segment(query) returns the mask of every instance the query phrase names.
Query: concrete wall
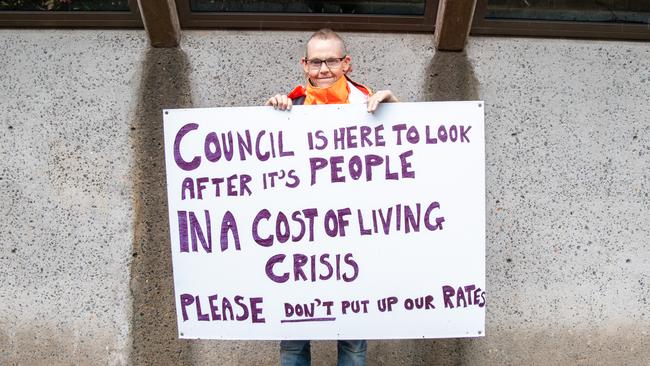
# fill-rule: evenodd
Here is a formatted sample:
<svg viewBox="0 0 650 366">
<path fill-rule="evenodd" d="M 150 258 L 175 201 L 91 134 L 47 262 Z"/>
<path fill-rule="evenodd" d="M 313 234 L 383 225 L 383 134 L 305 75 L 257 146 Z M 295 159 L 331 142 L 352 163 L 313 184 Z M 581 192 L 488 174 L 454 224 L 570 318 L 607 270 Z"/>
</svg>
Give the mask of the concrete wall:
<svg viewBox="0 0 650 366">
<path fill-rule="evenodd" d="M 199 107 L 261 104 L 272 92 L 287 91 L 300 80 L 298 62 L 307 32 L 186 31 L 180 50 L 150 50 L 142 31 L 0 30 L 0 212 L 0 365 L 262 365 L 278 363 L 278 342 L 185 341 L 176 339 L 164 181 L 161 109 L 165 107 Z M 377 89 L 389 88 L 406 101 L 482 99 L 486 101 L 487 255 L 488 304 L 486 337 L 477 339 L 370 341 L 369 365 L 648 365 L 650 356 L 650 43 L 472 37 L 465 53 L 434 53 L 431 35 L 345 33 L 354 60 L 355 78 Z M 330 365 L 335 363 L 335 342 L 314 342 L 314 365 Z"/>
</svg>

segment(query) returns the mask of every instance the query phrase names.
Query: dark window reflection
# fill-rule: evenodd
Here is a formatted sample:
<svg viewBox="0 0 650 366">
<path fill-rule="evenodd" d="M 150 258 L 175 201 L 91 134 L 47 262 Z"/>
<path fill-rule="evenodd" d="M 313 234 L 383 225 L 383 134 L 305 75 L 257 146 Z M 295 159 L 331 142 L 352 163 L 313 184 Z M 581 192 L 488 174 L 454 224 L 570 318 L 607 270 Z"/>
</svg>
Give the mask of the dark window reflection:
<svg viewBox="0 0 650 366">
<path fill-rule="evenodd" d="M 544 20 L 567 21 L 598 22 L 631 23 L 650 24 L 650 0 L 523 0 L 488 0 L 488 8 L 486 18 L 509 19 Z"/>
<path fill-rule="evenodd" d="M 227 0 L 190 0 L 192 12 L 247 12 L 270 13 L 312 13 L 335 14 L 366 14 L 389 15 L 424 15 L 425 0 L 364 1 L 350 0 L 326 1 L 327 0 L 316 1 L 304 0 L 300 1 L 278 0 L 245 0 L 241 1 Z"/>
<path fill-rule="evenodd" d="M 0 11 L 129 11 L 129 7 L 128 0 L 0 0 Z"/>
</svg>

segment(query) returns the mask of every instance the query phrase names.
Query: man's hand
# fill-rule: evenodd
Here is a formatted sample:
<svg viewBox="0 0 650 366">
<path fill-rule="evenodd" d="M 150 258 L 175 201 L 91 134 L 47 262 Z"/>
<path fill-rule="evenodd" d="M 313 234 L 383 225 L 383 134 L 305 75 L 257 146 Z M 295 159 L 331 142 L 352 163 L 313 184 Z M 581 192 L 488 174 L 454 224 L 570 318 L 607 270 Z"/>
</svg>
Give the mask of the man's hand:
<svg viewBox="0 0 650 366">
<path fill-rule="evenodd" d="M 267 106 L 273 106 L 275 110 L 276 109 L 283 110 L 281 111 L 287 110 L 291 110 L 292 104 L 292 100 L 286 95 L 276 94 L 276 95 L 268 99 L 265 104 Z"/>
<path fill-rule="evenodd" d="M 372 114 L 378 107 L 379 103 L 384 102 L 388 103 L 399 102 L 395 95 L 389 90 L 381 90 L 369 97 L 367 104 L 367 111 Z"/>
</svg>

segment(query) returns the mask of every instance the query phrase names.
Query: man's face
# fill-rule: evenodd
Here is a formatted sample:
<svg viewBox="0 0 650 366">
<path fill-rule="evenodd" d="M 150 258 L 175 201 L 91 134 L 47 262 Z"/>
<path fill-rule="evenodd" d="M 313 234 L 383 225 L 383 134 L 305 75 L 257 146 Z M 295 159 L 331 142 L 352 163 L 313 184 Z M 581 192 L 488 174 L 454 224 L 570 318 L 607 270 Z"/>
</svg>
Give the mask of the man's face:
<svg viewBox="0 0 650 366">
<path fill-rule="evenodd" d="M 322 88 L 329 87 L 348 71 L 350 63 L 350 57 L 343 54 L 343 50 L 339 41 L 335 39 L 312 39 L 307 46 L 307 58 L 301 60 L 305 73 L 310 79 L 314 86 Z M 318 69 L 309 64 L 308 60 L 325 60 L 344 58 L 337 67 L 328 66 L 324 61 Z"/>
</svg>

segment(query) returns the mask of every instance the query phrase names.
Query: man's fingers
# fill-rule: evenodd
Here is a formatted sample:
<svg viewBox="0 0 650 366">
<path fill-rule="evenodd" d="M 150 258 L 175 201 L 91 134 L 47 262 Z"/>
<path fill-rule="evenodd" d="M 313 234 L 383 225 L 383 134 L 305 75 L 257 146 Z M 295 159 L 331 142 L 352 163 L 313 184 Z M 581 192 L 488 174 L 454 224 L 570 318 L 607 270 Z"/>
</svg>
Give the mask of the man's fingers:
<svg viewBox="0 0 650 366">
<path fill-rule="evenodd" d="M 373 113 L 376 109 L 377 108 L 377 104 L 373 101 L 369 101 L 367 108 L 367 110 L 369 113 Z"/>
<path fill-rule="evenodd" d="M 390 90 L 382 90 L 368 98 L 367 109 L 369 113 L 375 112 L 378 107 L 380 103 L 384 102 L 389 103 L 398 102 L 398 100 Z"/>
<path fill-rule="evenodd" d="M 379 103 L 378 97 L 377 95 L 373 95 L 373 96 L 369 98 L 367 106 L 367 110 L 369 113 L 373 113 L 376 110 Z"/>
<path fill-rule="evenodd" d="M 280 95 L 280 110 L 286 110 L 288 106 L 288 98 L 286 95 L 282 95 L 281 97 Z"/>
<path fill-rule="evenodd" d="M 274 96 L 275 103 L 274 104 L 274 108 L 278 109 L 283 110 L 282 103 L 282 95 L 280 94 L 278 94 Z"/>
<path fill-rule="evenodd" d="M 292 105 L 292 103 L 291 99 L 287 95 L 277 94 L 266 101 L 265 105 L 268 106 L 273 106 L 275 110 L 276 109 L 283 110 L 290 110 Z"/>
<path fill-rule="evenodd" d="M 277 109 L 278 105 L 279 97 L 281 97 L 281 95 L 279 94 L 270 98 L 269 99 L 266 104 L 272 106 Z"/>
</svg>

